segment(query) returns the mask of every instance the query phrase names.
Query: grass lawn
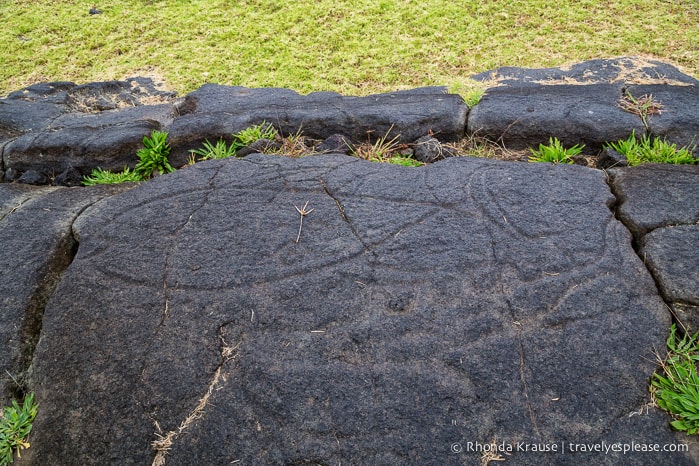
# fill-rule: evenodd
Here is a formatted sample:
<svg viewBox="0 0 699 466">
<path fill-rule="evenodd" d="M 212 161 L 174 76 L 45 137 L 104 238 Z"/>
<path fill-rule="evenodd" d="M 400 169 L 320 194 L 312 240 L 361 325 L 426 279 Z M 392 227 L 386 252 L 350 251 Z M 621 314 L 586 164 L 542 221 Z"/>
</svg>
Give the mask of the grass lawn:
<svg viewBox="0 0 699 466">
<path fill-rule="evenodd" d="M 78 0 L 3 0 L 0 4 L 0 96 L 36 82 L 62 80 L 81 82 L 117 79 L 138 75 L 157 76 L 182 95 L 207 82 L 255 87 L 288 87 L 304 93 L 329 89 L 353 96 L 430 85 L 467 86 L 469 75 L 502 66 L 553 67 L 587 59 L 631 55 L 653 57 L 672 62 L 691 75 L 699 76 L 699 3 L 695 0 L 625 0 L 608 2 L 588 0 L 559 0 L 555 2 L 520 0 L 450 0 L 446 1 L 372 0 L 322 0 L 291 2 L 263 0 L 172 0 L 168 1 Z M 102 14 L 89 15 L 92 6 L 101 10 Z"/>
</svg>

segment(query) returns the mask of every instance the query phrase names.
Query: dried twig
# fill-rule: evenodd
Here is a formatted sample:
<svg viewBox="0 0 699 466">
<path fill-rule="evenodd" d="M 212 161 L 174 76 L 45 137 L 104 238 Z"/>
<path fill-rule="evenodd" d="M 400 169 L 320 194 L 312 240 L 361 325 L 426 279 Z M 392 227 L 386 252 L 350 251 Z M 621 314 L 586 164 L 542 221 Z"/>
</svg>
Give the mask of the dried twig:
<svg viewBox="0 0 699 466">
<path fill-rule="evenodd" d="M 301 216 L 300 221 L 300 225 L 298 234 L 296 239 L 296 243 L 298 243 L 299 242 L 302 229 L 303 222 L 303 218 L 307 215 L 314 211 L 314 209 L 306 210 L 309 202 L 308 200 L 300 210 L 295 204 L 294 206 Z"/>
</svg>

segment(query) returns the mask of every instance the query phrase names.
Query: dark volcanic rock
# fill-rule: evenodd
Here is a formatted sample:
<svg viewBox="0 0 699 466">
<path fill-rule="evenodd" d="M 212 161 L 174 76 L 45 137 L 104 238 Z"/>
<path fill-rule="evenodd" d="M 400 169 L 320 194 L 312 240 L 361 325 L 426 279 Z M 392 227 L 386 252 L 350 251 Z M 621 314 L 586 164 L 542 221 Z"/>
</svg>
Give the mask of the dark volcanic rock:
<svg viewBox="0 0 699 466">
<path fill-rule="evenodd" d="M 40 406 L 25 459 L 31 464 L 148 464 L 158 458 L 150 442 L 161 439 L 171 441 L 166 464 L 349 464 L 418 465 L 480 464 L 481 453 L 468 450 L 468 442 L 618 442 L 680 443 L 687 437 L 670 431 L 665 414 L 635 415 L 648 403 L 647 382 L 654 368 L 652 350 L 663 347 L 671 321 L 650 276 L 631 247 L 630 235 L 608 210 L 613 200 L 602 172 L 575 166 L 506 163 L 457 157 L 418 169 L 371 163 L 337 155 L 293 159 L 253 154 L 247 158 L 209 161 L 151 181 L 87 209 L 73 225 L 80 248 L 45 310 L 41 339 L 35 353 L 32 383 Z M 695 464 L 691 453 L 567 454 L 515 452 L 506 458 L 520 464 Z"/>
<path fill-rule="evenodd" d="M 618 105 L 622 95 L 622 85 L 605 84 L 582 85 L 562 85 L 497 87 L 489 89 L 469 114 L 467 132 L 504 144 L 509 149 L 523 149 L 536 147 L 540 144 L 548 144 L 549 138 L 556 137 L 567 147 L 585 143 L 584 153 L 594 154 L 601 149 L 604 143 L 627 138 L 633 130 L 637 134 L 643 134 L 645 129 L 639 117 L 624 111 Z"/>
<path fill-rule="evenodd" d="M 628 165 L 628 161 L 626 157 L 613 149 L 609 147 L 605 147 L 602 151 L 598 157 L 596 167 L 602 169 L 607 169 L 617 167 L 624 167 Z"/>
<path fill-rule="evenodd" d="M 126 165 L 133 166 L 136 162 L 135 152 L 140 146 L 141 139 L 153 130 L 166 128 L 172 123 L 174 106 L 169 103 L 175 95 L 170 92 L 158 90 L 151 79 L 138 77 L 120 81 L 97 82 L 79 85 L 69 82 L 59 82 L 34 85 L 12 93 L 0 101 L 0 146 L 7 142 L 3 150 L 4 169 L 18 171 L 17 178 L 23 172 L 32 170 L 43 174 L 47 180 L 56 176 L 71 167 L 85 174 L 98 166 L 105 169 L 121 170 Z"/>
<path fill-rule="evenodd" d="M 0 283 L 0 373 L 2 406 L 6 406 L 8 398 L 17 394 L 19 388 L 16 383 L 26 383 L 25 377 L 40 331 L 44 307 L 61 275 L 72 259 L 75 246 L 71 230 L 72 222 L 85 207 L 96 202 L 107 195 L 122 191 L 124 187 L 104 187 L 79 189 L 53 188 L 37 188 L 13 184 L 1 184 L 0 189 L 0 267 L 3 278 Z"/>
<path fill-rule="evenodd" d="M 631 231 L 638 241 L 646 232 L 659 227 L 682 224 L 694 224 L 699 222 L 699 165 L 679 165 L 645 164 L 639 166 L 620 169 L 610 169 L 614 190 L 619 203 L 618 216 Z"/>
<path fill-rule="evenodd" d="M 143 105 L 168 104 L 176 96 L 173 92 L 159 90 L 150 78 L 136 77 L 120 81 L 95 82 L 77 86 L 69 90 L 67 102 L 73 111 L 86 112 L 97 112 L 134 107 Z"/>
<path fill-rule="evenodd" d="M 21 90 L 10 93 L 6 98 L 0 100 L 0 144 L 31 131 L 40 131 L 51 126 L 58 117 L 65 113 L 78 112 L 97 112 L 103 110 L 114 109 L 168 102 L 174 97 L 173 93 L 159 90 L 149 78 L 136 77 L 121 81 L 100 82 L 77 85 L 71 82 L 56 82 L 36 84 Z"/>
<path fill-rule="evenodd" d="M 33 170 L 28 170 L 21 175 L 17 180 L 18 184 L 19 183 L 34 185 L 43 185 L 49 183 L 49 178 L 44 174 L 40 172 Z"/>
<path fill-rule="evenodd" d="M 699 224 L 660 228 L 656 229 L 644 236 L 641 242 L 640 254 L 655 277 L 664 297 L 668 301 L 699 305 L 699 255 L 697 251 L 699 247 Z"/>
<path fill-rule="evenodd" d="M 37 102 L 31 101 L 28 97 L 26 100 L 18 97 L 12 98 L 8 97 L 7 99 L 0 99 L 0 145 L 5 142 L 15 138 L 29 131 L 42 129 L 48 126 L 54 120 L 67 111 L 66 106 L 52 102 Z M 29 91 L 27 95 L 32 95 Z"/>
<path fill-rule="evenodd" d="M 427 88 L 361 97 L 350 97 L 328 92 L 313 93 L 303 96 L 289 89 L 254 89 L 207 84 L 186 96 L 181 108 L 185 113 L 174 121 L 171 132 L 172 156 L 175 164 L 183 164 L 192 148 L 199 147 L 205 139 L 216 140 L 222 137 L 230 139 L 232 134 L 251 126 L 265 122 L 273 124 L 282 135 L 295 134 L 300 130 L 305 136 L 317 139 L 324 139 L 335 133 L 345 134 L 354 142 L 362 142 L 389 135 L 389 139 L 398 135 L 403 142 L 410 142 L 432 131 L 440 140 L 450 141 L 463 136 L 468 108 L 461 97 L 455 94 L 446 94 L 444 88 Z"/>
<path fill-rule="evenodd" d="M 320 153 L 338 153 L 348 155 L 355 149 L 349 138 L 341 134 L 333 134 L 329 136 L 317 146 L 315 148 L 316 151 Z"/>
<path fill-rule="evenodd" d="M 8 94 L 7 100 L 15 100 L 31 102 L 41 102 L 62 105 L 67 103 L 68 92 L 76 86 L 74 82 L 61 81 L 56 82 L 38 83 Z M 0 101 L 7 101 L 4 99 L 0 99 Z"/>
<path fill-rule="evenodd" d="M 687 327 L 687 332 L 692 335 L 699 332 L 699 306 L 688 304 L 675 302 L 670 304 L 673 313 L 681 323 Z"/>
<path fill-rule="evenodd" d="M 67 169 L 55 177 L 52 184 L 58 186 L 80 186 L 82 182 L 83 176 L 76 169 L 72 167 L 68 167 Z"/>
<path fill-rule="evenodd" d="M 133 167 L 138 160 L 135 153 L 142 145 L 143 138 L 150 135 L 154 129 L 160 130 L 172 121 L 172 105 L 165 104 L 153 106 L 139 106 L 116 111 L 93 114 L 66 114 L 58 118 L 46 129 L 27 133 L 6 145 L 4 151 L 5 168 L 13 168 L 19 171 L 34 170 L 50 175 L 58 174 L 71 167 L 85 174 L 98 167 L 108 170 L 121 170 L 126 166 Z"/>
<path fill-rule="evenodd" d="M 439 140 L 430 136 L 423 136 L 414 142 L 413 149 L 414 158 L 423 163 L 432 163 L 445 158 L 454 156 L 454 153 L 448 148 L 443 146 Z"/>
</svg>

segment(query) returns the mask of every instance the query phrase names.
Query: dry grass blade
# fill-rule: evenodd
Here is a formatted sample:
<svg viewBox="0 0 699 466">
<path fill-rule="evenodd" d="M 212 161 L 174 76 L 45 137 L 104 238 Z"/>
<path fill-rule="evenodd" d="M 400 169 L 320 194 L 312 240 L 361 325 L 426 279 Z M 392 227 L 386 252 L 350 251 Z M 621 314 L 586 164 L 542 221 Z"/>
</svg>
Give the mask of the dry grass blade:
<svg viewBox="0 0 699 466">
<path fill-rule="evenodd" d="M 624 90 L 624 95 L 618 104 L 621 109 L 628 112 L 640 116 L 646 130 L 650 130 L 648 119 L 651 115 L 656 114 L 660 115 L 662 112 L 662 105 L 660 101 L 655 101 L 652 94 L 646 94 L 636 99 L 628 90 Z"/>
<path fill-rule="evenodd" d="M 401 145 L 399 141 L 400 135 L 395 136 L 393 139 L 387 141 L 389 135 L 393 128 L 393 124 L 383 137 L 378 138 L 372 145 L 369 134 L 366 140 L 368 141 L 354 148 L 353 155 L 365 160 L 376 161 L 380 162 L 384 161 L 392 156 L 400 149 Z"/>
</svg>

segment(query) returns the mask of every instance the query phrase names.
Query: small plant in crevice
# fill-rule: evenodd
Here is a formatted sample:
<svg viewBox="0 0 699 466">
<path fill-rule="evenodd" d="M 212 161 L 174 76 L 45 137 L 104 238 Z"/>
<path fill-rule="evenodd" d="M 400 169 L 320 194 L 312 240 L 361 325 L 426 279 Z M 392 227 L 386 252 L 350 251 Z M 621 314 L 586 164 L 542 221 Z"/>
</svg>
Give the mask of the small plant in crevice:
<svg viewBox="0 0 699 466">
<path fill-rule="evenodd" d="M 699 334 L 691 335 L 686 333 L 681 339 L 678 337 L 676 325 L 672 324 L 670 331 L 670 335 L 667 340 L 667 355 L 663 358 L 656 354 L 661 368 L 652 375 L 650 391 L 654 401 L 658 407 L 670 413 L 674 419 L 670 424 L 675 430 L 684 431 L 689 435 L 699 433 L 699 378 L 696 365 L 699 360 Z"/>
<path fill-rule="evenodd" d="M 471 108 L 478 104 L 485 92 L 484 90 L 480 89 L 470 89 L 461 96 L 470 109 Z"/>
<path fill-rule="evenodd" d="M 139 149 L 136 154 L 139 159 L 132 171 L 126 166 L 123 171 L 117 173 L 106 171 L 100 168 L 93 169 L 92 173 L 83 177 L 82 185 L 89 186 L 100 184 L 110 184 L 142 181 L 152 177 L 155 172 L 162 174 L 173 172 L 175 169 L 169 164 L 168 157 L 171 149 L 166 140 L 169 133 L 154 130 L 150 137 L 147 136 L 143 138 L 143 148 Z"/>
<path fill-rule="evenodd" d="M 233 140 L 230 147 L 235 151 L 262 139 L 273 140 L 277 137 L 277 132 L 273 126 L 264 121 L 260 124 L 256 125 L 244 129 L 234 134 L 233 135 Z"/>
<path fill-rule="evenodd" d="M 300 127 L 295 133 L 281 138 L 281 147 L 276 151 L 274 153 L 289 157 L 296 158 L 311 154 L 314 152 L 313 148 L 308 145 L 305 137 L 303 135 Z"/>
<path fill-rule="evenodd" d="M 496 83 L 485 81 L 477 81 L 468 79 L 465 81 L 457 81 L 448 86 L 448 92 L 455 94 L 459 94 L 470 109 L 471 108 L 478 104 L 485 93 L 487 88 L 497 84 Z"/>
<path fill-rule="evenodd" d="M 654 114 L 662 114 L 662 104 L 654 99 L 653 95 L 649 94 L 636 98 L 625 88 L 624 94 L 619 102 L 619 107 L 623 110 L 636 115 L 640 117 L 647 132 L 650 130 L 649 121 L 649 117 Z"/>
<path fill-rule="evenodd" d="M 652 138 L 644 134 L 640 140 L 636 138 L 634 130 L 626 140 L 622 140 L 604 145 L 625 156 L 629 166 L 634 166 L 646 163 L 689 164 L 698 164 L 699 160 L 693 156 L 694 147 L 686 147 L 677 148 L 676 144 L 669 143 L 663 139 L 656 137 Z"/>
<path fill-rule="evenodd" d="M 171 149 L 169 145 L 166 141 L 169 133 L 154 130 L 150 137 L 143 137 L 143 148 L 138 150 L 137 154 L 139 161 L 136 165 L 134 171 L 143 179 L 151 178 L 156 171 L 161 175 L 167 173 L 173 172 L 174 168 L 169 164 L 168 157 Z"/>
<path fill-rule="evenodd" d="M 359 158 L 366 160 L 378 162 L 382 162 L 394 155 L 398 151 L 401 146 L 399 142 L 399 136 L 396 136 L 388 141 L 388 137 L 393 127 L 392 125 L 384 136 L 377 138 L 375 142 L 371 143 L 370 139 L 365 143 L 359 145 L 351 149 L 351 154 Z"/>
<path fill-rule="evenodd" d="M 29 448 L 30 444 L 27 440 L 32 428 L 32 424 L 37 413 L 38 405 L 34 402 L 34 398 L 33 394 L 29 394 L 25 397 L 21 406 L 14 399 L 11 406 L 5 408 L 0 414 L 0 465 L 4 466 L 13 462 L 13 456 L 21 457 L 21 449 Z"/>
<path fill-rule="evenodd" d="M 549 145 L 540 144 L 538 150 L 530 149 L 531 153 L 528 159 L 531 162 L 539 162 L 562 163 L 573 164 L 573 158 L 581 153 L 585 145 L 576 145 L 567 149 L 563 147 L 560 141 L 556 138 L 549 138 Z"/>
<path fill-rule="evenodd" d="M 93 169 L 91 174 L 84 177 L 82 183 L 85 186 L 90 186 L 102 184 L 116 184 L 128 182 L 135 182 L 142 181 L 141 176 L 127 167 L 126 166 L 122 172 L 112 172 L 104 170 L 100 168 Z"/>
<path fill-rule="evenodd" d="M 214 145 L 207 140 L 203 143 L 203 147 L 195 150 L 190 150 L 191 155 L 195 158 L 198 156 L 200 161 L 215 159 L 221 159 L 237 155 L 236 154 L 236 148 L 232 145 L 229 146 L 222 138 Z"/>
<path fill-rule="evenodd" d="M 244 129 L 236 133 L 232 134 L 232 141 L 229 146 L 221 137 L 214 146 L 208 139 L 203 143 L 203 147 L 189 150 L 191 155 L 189 164 L 191 165 L 197 161 L 201 161 L 213 159 L 221 159 L 236 156 L 239 150 L 252 144 L 260 140 L 275 140 L 278 136 L 277 132 L 273 126 L 263 121 L 261 124 L 252 126 Z"/>
</svg>

